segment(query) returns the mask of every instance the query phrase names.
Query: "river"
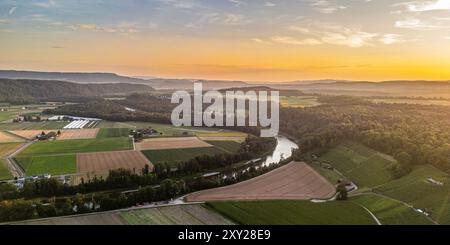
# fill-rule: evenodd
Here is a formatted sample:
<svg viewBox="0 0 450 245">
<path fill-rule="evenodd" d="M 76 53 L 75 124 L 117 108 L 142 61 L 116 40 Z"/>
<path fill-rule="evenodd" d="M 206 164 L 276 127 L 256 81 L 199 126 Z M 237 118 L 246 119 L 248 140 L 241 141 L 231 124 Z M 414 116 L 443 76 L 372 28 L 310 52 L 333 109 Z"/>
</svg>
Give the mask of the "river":
<svg viewBox="0 0 450 245">
<path fill-rule="evenodd" d="M 298 149 L 298 145 L 294 143 L 294 142 L 283 136 L 277 136 L 276 139 L 277 139 L 277 143 L 276 147 L 274 151 L 271 155 L 267 156 L 266 159 L 259 165 L 266 167 L 272 164 L 276 164 L 280 162 L 282 160 L 288 158 L 292 156 L 292 150 L 297 149 Z"/>
</svg>

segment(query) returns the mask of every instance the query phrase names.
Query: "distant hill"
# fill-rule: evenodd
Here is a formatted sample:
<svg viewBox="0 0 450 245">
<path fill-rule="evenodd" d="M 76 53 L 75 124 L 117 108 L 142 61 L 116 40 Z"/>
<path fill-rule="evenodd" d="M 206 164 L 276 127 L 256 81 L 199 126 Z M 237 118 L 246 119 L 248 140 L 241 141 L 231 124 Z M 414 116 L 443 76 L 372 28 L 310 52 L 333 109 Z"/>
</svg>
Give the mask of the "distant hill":
<svg viewBox="0 0 450 245">
<path fill-rule="evenodd" d="M 147 85 L 119 83 L 107 84 L 82 84 L 63 81 L 45 80 L 39 80 L 21 79 L 17 80 L 13 79 L 0 79 L 0 102 L 26 102 L 44 100 L 72 100 L 78 98 L 95 97 L 120 94 L 129 94 L 135 92 L 149 92 L 154 90 Z"/>
<path fill-rule="evenodd" d="M 215 89 L 215 90 L 228 88 L 235 87 L 241 87 L 252 86 L 242 81 L 234 81 L 212 80 L 207 80 L 185 79 L 167 79 L 159 78 L 157 79 L 152 79 L 148 80 L 149 84 L 154 88 L 160 90 L 193 90 L 193 84 L 196 82 L 201 82 L 203 85 L 203 90 L 210 90 Z"/>
<path fill-rule="evenodd" d="M 247 83 L 240 81 L 206 80 L 190 79 L 169 79 L 149 77 L 147 76 L 133 77 L 123 76 L 112 73 L 91 73 L 69 72 L 45 72 L 27 71 L 5 70 L 0 70 L 0 78 L 19 79 L 50 80 L 55 80 L 79 83 L 122 83 L 145 84 L 159 90 L 193 90 L 193 82 L 202 82 L 205 90 L 248 86 Z"/>
<path fill-rule="evenodd" d="M 258 86 L 238 87 L 227 88 L 219 90 L 219 92 L 224 93 L 227 91 L 242 91 L 244 92 L 253 91 L 257 92 L 262 91 L 274 91 L 274 90 L 278 91 L 281 96 L 303 96 L 305 95 L 302 91 L 289 89 L 275 89 L 269 86 L 264 86 L 260 85 Z"/>
<path fill-rule="evenodd" d="M 147 83 L 146 80 L 118 75 L 113 73 L 89 73 L 67 72 L 45 72 L 27 71 L 5 70 L 0 70 L 0 78 L 19 79 L 51 80 L 67 81 L 71 82 L 80 83 Z"/>
<path fill-rule="evenodd" d="M 450 81 L 424 81 L 420 80 L 416 81 L 399 80 L 395 81 L 388 81 L 374 82 L 364 81 L 322 80 L 316 81 L 298 81 L 266 85 L 278 89 L 285 89 L 300 90 L 306 93 L 331 94 L 338 95 L 372 96 L 387 96 L 396 97 L 400 96 L 411 97 L 437 97 L 450 98 Z"/>
</svg>

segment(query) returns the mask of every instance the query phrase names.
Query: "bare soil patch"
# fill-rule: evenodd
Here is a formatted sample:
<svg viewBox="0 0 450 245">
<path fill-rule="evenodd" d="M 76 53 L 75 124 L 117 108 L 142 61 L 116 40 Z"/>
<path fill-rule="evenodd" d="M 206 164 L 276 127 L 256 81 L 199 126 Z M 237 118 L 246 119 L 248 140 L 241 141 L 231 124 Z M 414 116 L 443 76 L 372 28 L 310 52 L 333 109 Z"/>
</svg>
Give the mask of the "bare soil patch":
<svg viewBox="0 0 450 245">
<path fill-rule="evenodd" d="M 292 162 L 288 164 L 261 176 L 243 182 L 228 186 L 202 191 L 191 194 L 186 197 L 186 200 L 191 202 L 196 201 L 212 201 L 235 200 L 298 200 L 321 199 L 327 199 L 332 197 L 335 192 L 335 187 L 305 163 Z"/>
<path fill-rule="evenodd" d="M 43 132 L 48 133 L 52 131 L 53 130 L 16 130 L 12 131 L 8 131 L 14 134 L 27 139 L 31 139 L 35 138 L 35 137 Z M 57 131 L 58 130 L 54 131 L 57 132 Z"/>
<path fill-rule="evenodd" d="M 140 173 L 147 163 L 150 167 L 150 170 L 152 170 L 153 166 L 149 160 L 139 151 L 115 151 L 111 152 L 85 153 L 77 153 L 77 173 L 103 173 L 112 170 L 121 168 L 126 169 L 135 170 Z"/>
<path fill-rule="evenodd" d="M 24 140 L 14 136 L 15 135 L 8 134 L 10 133 L 0 131 L 0 143 L 18 142 L 24 141 Z"/>
<path fill-rule="evenodd" d="M 174 137 L 172 138 L 158 138 L 146 139 L 141 142 L 136 143 L 136 150 L 154 150 L 169 149 L 192 148 L 211 147 L 213 146 L 201 140 L 196 137 Z"/>
<path fill-rule="evenodd" d="M 95 129 L 85 129 L 65 130 L 61 130 L 61 134 L 58 138 L 59 140 L 74 139 L 91 139 L 96 138 L 97 135 L 99 130 L 98 128 L 93 128 Z"/>
</svg>

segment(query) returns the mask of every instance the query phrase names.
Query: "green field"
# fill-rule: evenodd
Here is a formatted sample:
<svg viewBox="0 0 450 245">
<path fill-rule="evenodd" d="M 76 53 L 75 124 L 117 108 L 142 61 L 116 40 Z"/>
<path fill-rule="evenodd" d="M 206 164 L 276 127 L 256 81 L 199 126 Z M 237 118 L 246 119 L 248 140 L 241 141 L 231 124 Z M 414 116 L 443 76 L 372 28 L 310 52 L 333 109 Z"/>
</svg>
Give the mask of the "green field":
<svg viewBox="0 0 450 245">
<path fill-rule="evenodd" d="M 211 133 L 228 132 L 234 132 L 232 131 L 225 131 L 221 129 L 209 128 L 187 127 L 176 127 L 172 125 L 168 124 L 164 124 L 144 122 L 137 122 L 133 121 L 127 122 L 121 122 L 101 121 L 97 128 L 127 128 L 131 129 L 148 128 L 152 128 L 156 130 L 160 133 L 162 133 L 161 137 L 178 136 L 192 136 Z"/>
<path fill-rule="evenodd" d="M 127 128 L 101 128 L 98 133 L 97 136 L 98 139 L 104 138 L 119 137 L 128 137 L 129 135 L 130 130 Z"/>
<path fill-rule="evenodd" d="M 425 165 L 416 167 L 413 172 L 404 177 L 387 183 L 376 188 L 375 191 L 382 194 L 407 203 L 412 205 L 416 208 L 428 211 L 433 219 L 442 224 L 450 224 L 450 176 L 430 165 Z M 443 183 L 444 185 L 442 186 L 434 184 L 427 180 L 430 178 Z"/>
<path fill-rule="evenodd" d="M 22 221 L 14 223 L 20 225 L 231 225 L 233 223 L 224 217 L 211 210 L 206 208 L 202 205 L 192 204 L 194 205 L 179 205 L 154 208 L 141 209 L 126 211 L 117 211 L 102 213 L 96 213 L 76 216 L 60 217 L 56 217 L 48 219 Z"/>
<path fill-rule="evenodd" d="M 5 157 L 6 157 L 6 154 L 10 153 L 10 152 L 19 147 L 22 143 L 0 143 L 0 158 Z"/>
<path fill-rule="evenodd" d="M 21 166 L 25 171 L 28 176 L 42 175 L 43 174 L 60 175 L 74 173 L 77 171 L 76 164 L 76 154 L 69 154 L 67 155 L 44 156 L 32 157 L 20 157 L 14 158 Z"/>
<path fill-rule="evenodd" d="M 213 155 L 222 153 L 226 153 L 225 151 L 215 147 L 204 147 L 202 148 L 193 148 L 177 149 L 155 150 L 148 150 L 142 151 L 145 156 L 154 164 L 167 162 L 173 164 L 180 162 L 189 160 L 198 156 L 207 155 Z"/>
<path fill-rule="evenodd" d="M 1 112 L 0 110 L 0 122 L 1 122 L 13 119 L 16 115 L 16 113 L 11 111 Z"/>
<path fill-rule="evenodd" d="M 434 224 L 426 216 L 417 212 L 412 208 L 407 206 L 401 202 L 377 195 L 373 194 L 366 194 L 353 197 L 350 200 L 363 206 L 370 210 L 379 220 L 383 225 L 429 225 Z"/>
<path fill-rule="evenodd" d="M 177 225 L 175 224 L 192 225 L 217 224 L 226 225 L 233 224 L 231 222 L 220 215 L 199 205 L 182 205 L 180 206 L 164 207 L 156 209 L 145 209 L 121 212 L 121 217 L 125 219 L 127 224 L 134 225 Z"/>
<path fill-rule="evenodd" d="M 13 177 L 10 172 L 6 165 L 6 160 L 0 159 L 0 180 L 3 180 L 12 179 Z"/>
<path fill-rule="evenodd" d="M 233 141 L 205 141 L 208 143 L 229 153 L 236 153 L 240 149 L 241 145 L 240 143 Z"/>
<path fill-rule="evenodd" d="M 395 164 L 397 164 L 396 160 L 389 156 L 385 155 L 361 145 L 356 143 L 349 143 L 342 144 L 334 148 L 319 158 L 319 160 L 330 164 L 345 176 L 354 182 L 360 187 L 374 187 L 392 180 L 392 175 L 389 168 Z"/>
<path fill-rule="evenodd" d="M 335 202 L 315 203 L 307 201 L 249 201 L 237 202 L 231 201 L 229 202 L 216 202 L 206 203 L 209 207 L 239 224 L 252 225 L 344 225 L 349 225 L 353 224 L 364 225 L 376 225 L 375 221 L 368 212 L 358 205 L 354 203 L 346 201 Z"/>
<path fill-rule="evenodd" d="M 346 178 L 338 173 L 334 170 L 332 169 L 328 169 L 324 167 L 319 165 L 319 163 L 310 163 L 309 166 L 310 166 L 317 172 L 322 176 L 326 178 L 329 182 L 333 184 L 337 184 L 338 182 L 338 181 L 346 179 Z"/>
<path fill-rule="evenodd" d="M 51 141 L 43 141 L 37 142 L 30 146 L 20 153 L 18 157 L 41 156 L 48 155 L 92 152 L 114 151 L 119 150 L 128 150 L 133 149 L 131 139 L 127 137 L 120 137 L 116 138 L 94 139 L 71 140 Z"/>
<path fill-rule="evenodd" d="M 57 129 L 61 129 L 69 123 L 67 122 L 59 122 L 43 121 L 41 122 L 30 122 L 10 123 L 0 123 L 0 130 L 40 130 Z"/>
</svg>

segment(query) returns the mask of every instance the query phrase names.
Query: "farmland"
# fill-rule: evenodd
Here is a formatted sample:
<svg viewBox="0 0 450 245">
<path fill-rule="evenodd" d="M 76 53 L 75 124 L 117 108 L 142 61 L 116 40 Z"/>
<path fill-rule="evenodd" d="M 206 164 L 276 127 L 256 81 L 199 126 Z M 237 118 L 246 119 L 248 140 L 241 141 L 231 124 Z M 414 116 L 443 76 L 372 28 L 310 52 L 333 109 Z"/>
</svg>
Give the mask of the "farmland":
<svg viewBox="0 0 450 245">
<path fill-rule="evenodd" d="M 127 169 L 134 170 L 137 172 L 141 172 L 145 165 L 149 165 L 151 171 L 152 165 L 145 157 L 141 152 L 137 151 L 115 151 L 111 152 L 89 153 L 81 153 L 77 154 L 77 173 L 88 173 L 92 172 L 97 173 L 107 172 L 111 170 L 122 168 Z"/>
<path fill-rule="evenodd" d="M 10 172 L 7 166 L 6 165 L 6 161 L 2 159 L 0 159 L 0 181 L 3 180 L 11 179 L 13 177 Z"/>
<path fill-rule="evenodd" d="M 41 122 L 30 122 L 10 123 L 0 123 L 0 130 L 48 130 L 61 129 L 69 123 L 67 122 L 60 122 L 45 121 Z"/>
<path fill-rule="evenodd" d="M 430 213 L 431 217 L 439 223 L 444 224 L 450 224 L 450 208 L 449 204 L 450 192 L 450 176 L 447 174 L 429 165 L 417 166 L 411 173 L 404 177 L 400 178 L 379 186 L 375 190 L 376 192 L 410 204 L 415 208 L 419 208 Z M 440 185 L 430 182 L 430 178 L 443 184 Z"/>
<path fill-rule="evenodd" d="M 412 208 L 407 206 L 400 202 L 384 197 L 373 194 L 366 194 L 353 197 L 350 200 L 365 207 L 371 211 L 379 220 L 383 225 L 429 225 L 433 223 L 422 214 L 418 213 Z"/>
<path fill-rule="evenodd" d="M 97 135 L 97 138 L 102 138 L 119 137 L 125 137 L 129 135 L 129 129 L 127 128 L 101 128 Z"/>
<path fill-rule="evenodd" d="M 25 141 L 23 139 L 15 136 L 7 132 L 0 131 L 0 143 L 17 142 Z"/>
<path fill-rule="evenodd" d="M 23 144 L 21 143 L 0 143 L 0 158 L 5 157 L 9 154 L 11 153 L 20 146 Z"/>
<path fill-rule="evenodd" d="M 8 111 L 4 112 L 0 112 L 0 122 L 6 121 L 14 118 L 15 117 L 15 113 L 13 112 Z"/>
<path fill-rule="evenodd" d="M 181 137 L 177 138 L 176 137 L 172 138 L 158 138 L 144 139 L 143 141 L 136 143 L 136 150 L 154 150 L 173 149 L 194 148 L 211 147 L 211 145 L 201 140 L 196 137 Z"/>
<path fill-rule="evenodd" d="M 122 137 L 120 138 L 92 139 L 88 139 L 74 140 L 53 141 L 43 142 L 45 141 L 38 142 L 25 149 L 19 156 L 23 157 L 28 156 L 40 156 L 44 155 L 65 154 L 75 153 L 90 152 L 117 151 L 115 150 L 128 150 L 132 149 L 131 139 L 127 137 Z"/>
<path fill-rule="evenodd" d="M 210 129 L 190 127 L 174 127 L 173 125 L 165 124 L 154 123 L 144 122 L 121 122 L 101 121 L 97 128 L 127 128 L 131 129 L 144 128 L 152 128 L 156 130 L 160 134 L 156 137 L 163 137 L 190 136 L 194 136 L 201 133 L 214 133 L 219 131 L 215 129 Z"/>
<path fill-rule="evenodd" d="M 207 143 L 212 145 L 225 151 L 229 153 L 237 153 L 241 146 L 241 144 L 234 141 L 207 141 Z"/>
<path fill-rule="evenodd" d="M 61 140 L 76 139 L 91 139 L 96 138 L 98 131 L 98 129 L 73 129 L 69 130 L 61 130 L 61 134 L 57 139 Z"/>
<path fill-rule="evenodd" d="M 179 205 L 175 206 L 171 206 L 154 208 L 140 209 L 125 211 L 117 211 L 95 214 L 91 214 L 68 217 L 63 217 L 31 221 L 18 222 L 19 225 L 75 225 L 174 225 L 229 225 L 233 224 L 232 222 L 218 214 L 200 205 Z"/>
<path fill-rule="evenodd" d="M 43 132 L 46 133 L 60 131 L 61 134 L 57 137 L 58 140 L 87 139 L 89 139 L 96 138 L 97 132 L 98 134 L 98 129 L 82 129 L 62 130 L 55 129 L 53 130 L 19 130 L 9 131 L 12 133 L 21 137 L 28 139 L 34 139 L 35 137 Z"/>
<path fill-rule="evenodd" d="M 369 213 L 361 207 L 354 203 L 346 201 L 335 202 L 315 203 L 307 201 L 283 201 L 278 200 L 274 201 L 239 201 L 217 202 L 208 202 L 207 204 L 209 207 L 233 221 L 239 224 L 250 225 L 341 225 L 375 225 L 376 223 Z"/>
<path fill-rule="evenodd" d="M 392 157 L 382 154 L 359 144 L 347 142 L 332 149 L 318 159 L 319 160 L 330 164 L 347 177 L 361 187 L 373 187 L 388 182 L 393 178 L 389 168 L 398 163 Z"/>
<path fill-rule="evenodd" d="M 59 175 L 75 173 L 76 171 L 76 158 L 75 154 L 69 154 L 65 155 L 44 156 L 24 157 L 20 157 L 14 158 L 21 166 L 25 171 L 28 176 L 42 175 L 43 174 Z"/>
<path fill-rule="evenodd" d="M 218 188 L 205 190 L 190 194 L 186 198 L 187 201 L 212 201 L 235 200 L 298 200 L 321 199 L 327 199 L 332 197 L 335 192 L 335 187 L 326 180 L 305 163 L 292 162 L 270 172 L 252 179 L 232 185 Z"/>
<path fill-rule="evenodd" d="M 142 151 L 145 156 L 154 164 L 159 163 L 165 163 L 163 162 L 174 163 L 184 161 L 194 158 L 198 156 L 207 155 L 214 155 L 226 152 L 215 147 L 202 147 L 200 148 L 194 148 L 176 149 L 154 150 L 148 150 Z"/>
</svg>

